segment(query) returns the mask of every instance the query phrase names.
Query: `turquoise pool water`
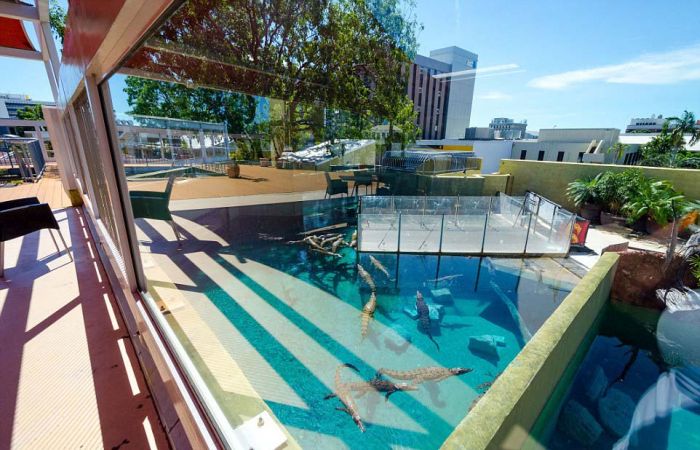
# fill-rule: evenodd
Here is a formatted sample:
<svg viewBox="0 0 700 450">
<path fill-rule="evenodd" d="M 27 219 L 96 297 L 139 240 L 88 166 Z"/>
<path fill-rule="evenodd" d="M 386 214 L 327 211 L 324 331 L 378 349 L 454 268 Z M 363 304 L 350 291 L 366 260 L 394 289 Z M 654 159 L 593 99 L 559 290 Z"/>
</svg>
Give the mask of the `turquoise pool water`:
<svg viewBox="0 0 700 450">
<path fill-rule="evenodd" d="M 438 448 L 485 391 L 580 280 L 551 258 L 514 259 L 402 254 L 357 254 L 353 248 L 343 247 L 336 258 L 310 251 L 306 245 L 286 243 L 321 227 L 330 227 L 349 241 L 356 224 L 354 199 L 178 211 L 178 223 L 186 224 L 182 249 L 164 238 L 146 221 L 137 222 L 152 259 L 161 258 L 184 273 L 175 287 L 187 296 L 187 304 L 172 302 L 169 316 L 175 321 L 182 316 L 181 328 L 190 340 L 190 351 L 233 426 L 259 413 L 263 402 L 301 447 L 312 449 Z M 370 381 L 379 369 L 406 371 L 428 367 L 467 368 L 471 371 L 436 382 L 419 383 L 414 390 L 393 393 L 387 401 L 382 393 L 372 392 L 352 397 L 366 432 L 361 431 L 336 398 L 323 399 L 335 389 L 335 371 L 346 362 L 357 367 L 359 374 L 348 368 L 341 369 L 341 382 Z M 372 295 L 367 283 L 358 275 L 358 262 L 372 277 L 376 286 L 377 307 L 364 338 L 360 311 Z M 418 291 L 434 313 L 429 337 L 413 317 Z M 204 323 L 189 320 L 192 316 L 180 311 L 193 308 Z M 380 262 L 387 275 L 372 262 L 370 255 Z"/>
<path fill-rule="evenodd" d="M 331 209 L 276 205 L 276 209 L 229 209 L 226 224 L 218 222 L 223 214 L 215 211 L 197 219 L 234 244 L 206 252 L 242 285 L 234 291 L 205 270 L 192 276 L 195 286 L 216 306 L 257 353 L 234 355 L 247 378 L 264 386 L 258 391 L 274 414 L 303 448 L 398 448 L 437 449 L 489 385 L 499 375 L 572 288 L 578 279 L 551 259 L 531 260 L 452 256 L 373 254 L 389 274 L 373 265 L 369 254 L 357 254 L 353 248 L 344 247 L 339 258 L 321 255 L 300 244 L 287 244 L 288 240 L 299 238 L 298 232 L 333 224 L 349 224 L 332 231 L 342 233 L 349 242 L 353 229 L 351 209 L 347 204 Z M 341 369 L 342 381 L 370 380 L 379 368 L 405 371 L 423 367 L 470 368 L 470 372 L 441 381 L 419 384 L 416 390 L 393 393 L 387 401 L 381 393 L 372 392 L 353 399 L 366 430 L 363 434 L 348 414 L 335 409 L 342 406 L 338 399 L 323 399 L 334 389 L 336 369 L 343 363 L 353 364 L 360 371 Z M 358 262 L 372 275 L 376 287 L 377 307 L 366 337 L 362 338 L 360 311 L 372 294 L 367 284 L 358 275 Z M 412 316 L 419 291 L 435 314 L 430 330 L 434 343 Z M 254 370 L 246 364 L 252 356 L 263 358 L 268 368 Z M 470 344 L 472 337 L 487 341 L 485 345 Z M 278 388 L 264 381 L 282 378 Z M 243 298 L 243 290 L 254 293 Z"/>
<path fill-rule="evenodd" d="M 541 440 L 550 449 L 590 448 L 598 449 L 700 449 L 700 362 L 698 344 L 699 311 L 661 314 L 657 312 L 625 305 L 613 304 L 606 311 L 597 334 L 594 338 L 564 398 L 551 413 L 540 418 L 550 424 Z"/>
</svg>

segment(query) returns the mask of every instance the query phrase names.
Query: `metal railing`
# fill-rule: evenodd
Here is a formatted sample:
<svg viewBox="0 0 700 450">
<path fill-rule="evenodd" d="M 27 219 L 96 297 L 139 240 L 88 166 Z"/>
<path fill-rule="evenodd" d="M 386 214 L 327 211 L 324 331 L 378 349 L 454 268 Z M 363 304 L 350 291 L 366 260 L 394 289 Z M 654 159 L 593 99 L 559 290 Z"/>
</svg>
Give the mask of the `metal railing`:
<svg viewBox="0 0 700 450">
<path fill-rule="evenodd" d="M 0 165 L 7 166 L 4 168 L 14 171 L 25 181 L 37 182 L 43 174 L 46 164 L 39 141 L 33 138 L 18 138 L 2 137 L 0 140 Z"/>
</svg>

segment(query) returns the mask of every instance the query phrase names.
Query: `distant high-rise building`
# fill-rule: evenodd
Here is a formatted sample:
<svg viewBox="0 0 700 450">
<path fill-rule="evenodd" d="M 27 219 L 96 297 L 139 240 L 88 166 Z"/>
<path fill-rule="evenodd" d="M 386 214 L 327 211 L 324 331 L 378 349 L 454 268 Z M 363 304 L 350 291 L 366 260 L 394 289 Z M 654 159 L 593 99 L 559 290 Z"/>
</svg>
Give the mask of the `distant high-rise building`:
<svg viewBox="0 0 700 450">
<path fill-rule="evenodd" d="M 628 133 L 657 133 L 661 131 L 667 119 L 660 115 L 657 116 L 652 114 L 652 116 L 647 118 L 633 118 L 627 126 L 625 132 Z"/>
<path fill-rule="evenodd" d="M 417 124 L 422 130 L 422 139 L 459 139 L 464 137 L 465 130 L 469 125 L 474 91 L 475 75 L 472 71 L 477 67 L 478 55 L 457 47 L 454 46 L 431 51 L 429 57 L 417 55 L 409 70 L 408 96 L 413 101 L 415 109 L 418 113 Z"/>
<path fill-rule="evenodd" d="M 33 105 L 54 105 L 53 102 L 36 101 L 31 99 L 28 95 L 6 94 L 0 93 L 0 118 L 17 119 L 17 111 Z"/>
<path fill-rule="evenodd" d="M 512 119 L 506 118 L 494 118 L 489 125 L 489 128 L 493 130 L 495 138 L 507 139 L 512 140 L 525 139 L 526 137 L 527 121 L 520 122 L 516 122 Z"/>
</svg>

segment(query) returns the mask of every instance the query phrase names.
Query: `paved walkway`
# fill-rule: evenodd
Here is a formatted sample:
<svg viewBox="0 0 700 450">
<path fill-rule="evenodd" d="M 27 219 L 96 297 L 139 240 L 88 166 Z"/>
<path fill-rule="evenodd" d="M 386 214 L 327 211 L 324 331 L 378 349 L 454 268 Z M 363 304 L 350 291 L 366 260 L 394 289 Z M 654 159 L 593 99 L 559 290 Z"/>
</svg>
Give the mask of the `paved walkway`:
<svg viewBox="0 0 700 450">
<path fill-rule="evenodd" d="M 586 241 L 586 247 L 594 252 L 590 253 L 577 253 L 572 251 L 570 257 L 584 266 L 589 269 L 598 261 L 603 249 L 611 245 L 620 244 L 627 242 L 631 248 L 642 249 L 661 252 L 665 252 L 666 247 L 650 239 L 627 237 L 629 230 L 625 228 L 612 225 L 606 226 L 599 225 L 589 229 Z"/>
<path fill-rule="evenodd" d="M 65 253 L 57 255 L 47 230 L 7 242 L 5 278 L 0 281 L 0 448 L 29 448 L 138 449 L 169 448 L 142 373 L 104 271 L 100 263 L 81 209 L 68 208 L 54 212 L 75 259 L 73 263 Z"/>
</svg>

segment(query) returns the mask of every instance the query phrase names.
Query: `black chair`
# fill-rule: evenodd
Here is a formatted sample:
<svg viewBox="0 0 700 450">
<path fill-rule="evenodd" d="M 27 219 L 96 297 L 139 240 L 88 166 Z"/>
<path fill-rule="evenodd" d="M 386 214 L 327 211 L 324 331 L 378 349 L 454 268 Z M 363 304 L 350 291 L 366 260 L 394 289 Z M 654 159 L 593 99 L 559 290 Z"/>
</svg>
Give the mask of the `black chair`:
<svg viewBox="0 0 700 450">
<path fill-rule="evenodd" d="M 324 172 L 326 180 L 327 188 L 325 193 L 324 198 L 332 196 L 338 194 L 343 194 L 347 196 L 348 192 L 348 183 L 342 180 L 338 179 L 332 179 L 328 172 Z"/>
<path fill-rule="evenodd" d="M 61 251 L 51 230 L 57 230 L 60 238 L 69 256 L 73 259 L 62 235 L 58 224 L 48 204 L 44 203 L 40 203 L 36 196 L 3 202 L 0 202 L 0 277 L 4 277 L 4 243 L 12 239 L 23 236 L 42 229 L 48 229 L 58 253 L 60 256 Z"/>
<path fill-rule="evenodd" d="M 174 173 L 169 176 L 165 191 L 164 192 L 144 191 L 130 191 L 130 197 L 134 218 L 145 218 L 165 221 L 169 223 L 173 230 L 179 245 L 181 245 L 181 236 L 169 210 L 169 203 L 176 175 Z"/>
</svg>

